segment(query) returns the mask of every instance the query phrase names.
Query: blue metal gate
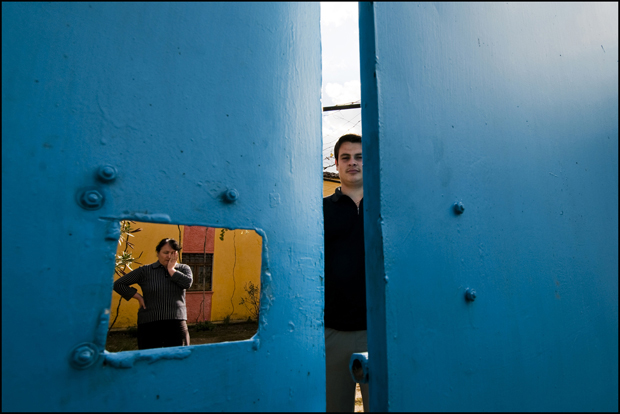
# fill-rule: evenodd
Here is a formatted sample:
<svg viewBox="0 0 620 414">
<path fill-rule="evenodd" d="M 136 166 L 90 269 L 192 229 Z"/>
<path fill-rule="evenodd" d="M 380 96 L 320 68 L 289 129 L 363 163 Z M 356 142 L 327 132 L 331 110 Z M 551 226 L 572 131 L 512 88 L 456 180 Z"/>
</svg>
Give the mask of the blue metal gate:
<svg viewBox="0 0 620 414">
<path fill-rule="evenodd" d="M 2 3 L 3 172 L 2 399 L 3 410 L 202 411 L 321 410 L 325 408 L 323 326 L 321 185 L 319 11 L 317 4 L 141 3 Z M 617 410 L 618 362 L 618 81 L 617 4 L 548 4 L 374 3 L 360 5 L 364 134 L 371 408 L 378 410 Z M 261 321 L 258 334 L 247 342 L 110 354 L 103 353 L 119 219 L 255 229 L 263 236 Z"/>
<path fill-rule="evenodd" d="M 323 273 L 321 159 L 320 46 L 319 4 L 272 3 L 2 3 L 2 196 L 3 279 L 2 286 L 2 407 L 10 411 L 175 411 L 324 410 Z M 103 353 L 120 219 L 220 227 L 256 229 L 263 237 L 261 322 L 258 333 L 251 341 L 113 354 Z"/>
<path fill-rule="evenodd" d="M 360 6 L 362 101 L 365 169 L 366 243 L 367 259 L 371 409 L 401 411 L 618 410 L 618 5 L 593 3 L 365 3 Z"/>
</svg>

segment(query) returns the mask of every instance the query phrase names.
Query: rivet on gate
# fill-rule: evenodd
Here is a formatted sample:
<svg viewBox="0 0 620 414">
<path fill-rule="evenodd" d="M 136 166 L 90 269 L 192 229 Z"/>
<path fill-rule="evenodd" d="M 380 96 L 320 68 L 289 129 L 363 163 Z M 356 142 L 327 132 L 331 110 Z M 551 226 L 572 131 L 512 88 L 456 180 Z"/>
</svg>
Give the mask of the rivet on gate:
<svg viewBox="0 0 620 414">
<path fill-rule="evenodd" d="M 224 200 L 227 202 L 232 203 L 236 201 L 238 199 L 239 195 L 238 191 L 237 190 L 233 188 L 228 190 L 224 193 Z"/>
<path fill-rule="evenodd" d="M 87 210 L 96 210 L 102 207 L 105 201 L 104 197 L 102 193 L 96 189 L 86 189 L 78 193 L 77 201 L 79 205 L 83 208 Z"/>
<path fill-rule="evenodd" d="M 462 202 L 457 202 L 459 203 L 455 203 L 453 207 L 454 208 L 454 212 L 458 215 L 463 214 L 465 208 Z"/>
<path fill-rule="evenodd" d="M 94 364 L 99 357 L 99 350 L 95 344 L 89 343 L 82 343 L 73 348 L 71 355 L 70 362 L 73 367 L 77 369 L 84 369 L 88 368 Z"/>
<path fill-rule="evenodd" d="M 475 300 L 476 296 L 476 291 L 473 289 L 467 288 L 465 292 L 465 297 L 466 301 L 468 301 L 472 302 Z"/>
<path fill-rule="evenodd" d="M 115 167 L 111 165 L 102 165 L 98 170 L 97 174 L 99 179 L 102 181 L 106 182 L 110 182 L 114 180 L 115 179 L 117 175 L 117 171 Z"/>
</svg>

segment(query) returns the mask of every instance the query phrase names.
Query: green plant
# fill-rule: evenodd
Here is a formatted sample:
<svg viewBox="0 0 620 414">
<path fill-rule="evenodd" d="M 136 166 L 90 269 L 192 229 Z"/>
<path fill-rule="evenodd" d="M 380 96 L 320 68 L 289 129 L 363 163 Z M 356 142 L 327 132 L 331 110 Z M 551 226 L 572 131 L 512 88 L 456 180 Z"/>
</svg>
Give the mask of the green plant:
<svg viewBox="0 0 620 414">
<path fill-rule="evenodd" d="M 134 244 L 129 241 L 129 237 L 135 237 L 134 234 L 143 230 L 140 228 L 133 229 L 131 225 L 136 223 L 127 219 L 120 222 L 121 232 L 119 237 L 118 244 L 122 245 L 124 240 L 125 247 L 122 253 L 116 257 L 115 271 L 116 275 L 120 277 L 125 275 L 128 269 L 132 271 L 131 265 L 134 263 L 140 265 L 143 264 L 137 261 L 141 256 L 143 252 L 136 258 L 133 257 Z M 131 252 L 127 250 L 131 248 Z"/>
<path fill-rule="evenodd" d="M 227 315 L 223 320 L 223 324 L 224 326 L 228 326 L 230 323 L 230 319 L 231 315 Z"/>
<path fill-rule="evenodd" d="M 224 240 L 224 236 L 225 232 L 230 231 L 227 229 L 222 228 L 220 234 L 220 236 L 219 237 L 222 242 Z"/>
<path fill-rule="evenodd" d="M 137 258 L 133 257 L 134 244 L 129 241 L 129 237 L 135 237 L 134 234 L 143 230 L 140 228 L 133 228 L 131 224 L 137 224 L 133 221 L 127 220 L 122 220 L 120 223 L 120 235 L 118 240 L 118 244 L 121 245 L 125 242 L 125 247 L 122 253 L 116 256 L 115 270 L 115 274 L 118 278 L 123 276 L 127 273 L 127 269 L 132 272 L 131 264 L 142 265 L 137 260 L 141 257 L 143 252 L 141 252 Z M 109 327 L 108 332 L 109 333 L 118 318 L 122 297 L 120 297 L 118 303 L 115 317 L 112 323 Z"/>
<path fill-rule="evenodd" d="M 260 307 L 260 294 L 258 285 L 254 285 L 252 281 L 250 281 L 244 285 L 244 290 L 246 291 L 247 295 L 241 298 L 240 305 L 244 305 L 251 315 L 249 319 L 259 320 L 258 319 Z"/>
</svg>

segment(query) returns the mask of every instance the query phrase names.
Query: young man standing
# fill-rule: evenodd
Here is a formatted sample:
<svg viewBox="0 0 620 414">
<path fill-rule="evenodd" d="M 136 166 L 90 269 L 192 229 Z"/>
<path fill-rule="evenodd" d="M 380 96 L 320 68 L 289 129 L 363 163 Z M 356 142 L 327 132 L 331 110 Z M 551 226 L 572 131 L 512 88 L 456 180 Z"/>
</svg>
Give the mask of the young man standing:
<svg viewBox="0 0 620 414">
<path fill-rule="evenodd" d="M 325 307 L 326 385 L 326 411 L 354 411 L 356 386 L 349 371 L 349 363 L 352 353 L 367 352 L 367 335 L 364 234 L 363 227 L 363 172 L 361 135 L 348 134 L 341 137 L 335 145 L 334 153 L 341 183 L 333 195 L 323 198 L 325 249 Z M 360 384 L 363 398 L 364 410 L 368 412 L 368 384 Z"/>
</svg>

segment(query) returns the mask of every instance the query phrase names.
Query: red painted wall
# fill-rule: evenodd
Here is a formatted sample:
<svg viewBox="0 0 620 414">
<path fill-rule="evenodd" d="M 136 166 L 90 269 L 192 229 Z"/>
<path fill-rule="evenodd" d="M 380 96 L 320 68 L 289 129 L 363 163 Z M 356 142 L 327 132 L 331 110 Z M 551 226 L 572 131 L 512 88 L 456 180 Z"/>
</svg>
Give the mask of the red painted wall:
<svg viewBox="0 0 620 414">
<path fill-rule="evenodd" d="M 202 307 L 203 297 L 203 291 L 188 291 L 186 294 L 187 318 L 187 323 L 195 323 L 205 321 L 211 321 L 212 296 L 214 292 L 210 291 L 205 292 L 204 301 L 204 307 Z"/>
<path fill-rule="evenodd" d="M 215 229 L 199 226 L 184 226 L 184 232 L 182 245 L 183 247 L 183 252 L 188 253 L 203 253 L 205 238 L 205 231 L 206 233 L 206 253 L 213 253 L 214 249 L 214 243 Z"/>
</svg>

